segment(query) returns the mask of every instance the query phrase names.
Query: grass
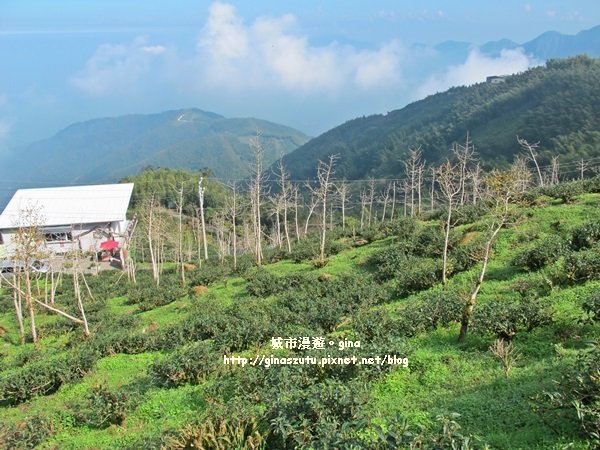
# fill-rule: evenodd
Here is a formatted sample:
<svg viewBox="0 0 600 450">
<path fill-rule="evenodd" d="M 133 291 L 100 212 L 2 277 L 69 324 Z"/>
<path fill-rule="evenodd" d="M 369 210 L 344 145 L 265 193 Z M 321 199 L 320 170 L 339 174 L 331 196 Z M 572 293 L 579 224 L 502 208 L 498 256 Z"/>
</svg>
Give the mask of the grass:
<svg viewBox="0 0 600 450">
<path fill-rule="evenodd" d="M 574 409 L 559 411 L 552 415 L 542 417 L 534 410 L 542 391 L 555 389 L 555 382 L 573 366 L 576 350 L 582 348 L 586 340 L 600 336 L 599 325 L 580 323 L 583 299 L 600 290 L 600 280 L 577 285 L 547 283 L 555 276 L 560 276 L 560 262 L 534 273 L 524 272 L 509 264 L 516 252 L 534 238 L 557 232 L 567 237 L 571 229 L 594 217 L 599 217 L 600 195 L 586 193 L 567 205 L 556 202 L 524 209 L 518 221 L 500 232 L 477 304 L 516 296 L 515 284 L 528 282 L 547 287 L 548 293 L 544 298 L 553 312 L 552 323 L 531 332 L 521 332 L 513 339 L 520 356 L 509 376 L 505 376 L 500 363 L 488 350 L 495 337 L 469 333 L 464 344 L 457 344 L 458 324 L 421 334 L 408 340 L 413 349 L 408 369 L 398 368 L 370 383 L 370 399 L 365 407 L 371 415 L 384 423 L 399 414 L 418 430 L 418 426 L 437 427 L 436 416 L 458 413 L 463 433 L 477 435 L 496 449 L 591 449 L 593 445 L 580 435 Z M 204 383 L 164 389 L 152 382 L 147 370 L 154 361 L 165 357 L 166 352 L 147 352 L 138 354 L 115 354 L 98 359 L 94 368 L 76 383 L 66 384 L 53 394 L 35 398 L 19 406 L 0 408 L 0 422 L 6 425 L 17 424 L 36 412 L 50 417 L 57 431 L 41 448 L 81 449 L 90 448 L 143 447 L 146 438 L 171 432 L 206 416 L 210 410 L 210 399 L 205 391 L 214 379 L 210 378 Z M 277 275 L 326 273 L 335 277 L 352 274 L 369 276 L 377 269 L 368 264 L 369 256 L 393 243 L 395 237 L 390 237 L 363 246 L 350 248 L 330 257 L 324 267 L 318 269 L 310 262 L 295 263 L 287 260 L 265 265 L 265 269 Z M 126 392 L 130 400 L 123 426 L 113 425 L 105 429 L 93 429 L 76 423 L 71 405 L 88 394 L 93 387 L 99 385 Z M 79 329 L 58 335 L 45 335 L 37 349 L 31 344 L 19 346 L 11 306 L 4 305 L 0 317 L 0 325 L 8 331 L 0 337 L 1 369 L 15 366 L 29 358 L 42 358 L 65 351 L 66 347 L 81 338 Z M 166 305 L 142 313 L 124 297 L 110 298 L 104 306 L 104 310 L 116 316 L 132 314 L 139 318 L 138 331 L 148 332 L 150 327 L 159 329 L 184 320 L 195 300 L 187 296 Z M 231 305 L 248 297 L 245 278 L 234 276 L 208 287 L 208 293 L 224 304 Z M 468 292 L 480 271 L 479 265 L 451 277 L 449 287 Z M 402 307 L 417 299 L 420 293 L 381 306 L 394 314 L 402 314 Z M 47 326 L 65 319 L 43 313 L 37 315 L 40 326 Z M 465 233 L 475 229 L 485 233 L 484 220 L 461 227 Z M 268 345 L 242 354 L 269 350 Z"/>
</svg>

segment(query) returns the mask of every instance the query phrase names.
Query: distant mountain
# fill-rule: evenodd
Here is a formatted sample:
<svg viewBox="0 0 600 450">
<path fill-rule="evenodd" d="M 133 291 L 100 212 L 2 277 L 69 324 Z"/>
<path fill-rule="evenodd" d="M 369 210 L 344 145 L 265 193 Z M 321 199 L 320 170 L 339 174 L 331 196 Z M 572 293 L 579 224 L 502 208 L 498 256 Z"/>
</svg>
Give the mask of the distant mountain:
<svg viewBox="0 0 600 450">
<path fill-rule="evenodd" d="M 97 119 L 71 125 L 50 138 L 22 147 L 11 156 L 6 157 L 0 171 L 0 177 L 12 180 L 19 180 L 19 185 L 42 184 L 96 183 L 117 180 L 124 176 L 133 174 L 147 166 L 198 169 L 208 167 L 219 177 L 244 177 L 254 156 L 248 142 L 260 132 L 265 152 L 265 161 L 272 162 L 282 154 L 286 154 L 308 141 L 309 137 L 292 128 L 253 118 L 226 118 L 214 113 L 193 109 L 186 109 L 147 115 L 129 115 L 120 117 Z"/>
<path fill-rule="evenodd" d="M 450 158 L 453 143 L 464 141 L 467 130 L 471 136 L 480 159 L 487 168 L 507 165 L 520 150 L 516 140 L 516 134 L 533 142 L 540 141 L 540 164 L 549 164 L 552 156 L 559 155 L 561 164 L 600 156 L 600 60 L 581 56 L 563 60 L 551 60 L 547 64 L 507 78 L 500 84 L 481 83 L 468 87 L 459 87 L 431 96 L 385 115 L 375 115 L 350 121 L 315 138 L 286 156 L 284 162 L 294 178 L 304 179 L 314 177 L 316 161 L 332 154 L 340 154 L 337 176 L 352 179 L 363 179 L 370 176 L 381 177 L 403 177 L 403 162 L 409 147 L 421 146 L 428 165 Z"/>
<path fill-rule="evenodd" d="M 567 35 L 554 31 L 545 32 L 532 40 L 524 43 L 517 43 L 509 39 L 504 39 L 488 42 L 481 45 L 467 42 L 447 41 L 440 43 L 434 47 L 446 63 L 461 64 L 472 49 L 478 48 L 481 53 L 495 57 L 499 56 L 502 50 L 508 50 L 522 48 L 527 55 L 540 61 L 544 61 L 548 59 L 563 58 L 580 54 L 596 57 L 600 57 L 600 25 L 590 29 L 582 31 L 574 35 Z"/>
</svg>

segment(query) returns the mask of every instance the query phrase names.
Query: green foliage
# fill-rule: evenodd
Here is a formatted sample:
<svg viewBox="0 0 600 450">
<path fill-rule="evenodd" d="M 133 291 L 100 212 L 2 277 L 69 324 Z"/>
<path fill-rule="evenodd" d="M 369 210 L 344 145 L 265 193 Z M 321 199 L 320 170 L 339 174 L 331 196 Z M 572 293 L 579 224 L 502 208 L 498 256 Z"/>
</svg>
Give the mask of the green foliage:
<svg viewBox="0 0 600 450">
<path fill-rule="evenodd" d="M 596 341 L 589 343 L 587 348 L 579 351 L 574 365 L 557 383 L 557 391 L 546 391 L 536 398 L 537 403 L 536 407 L 537 411 L 545 415 L 556 409 L 569 410 L 573 411 L 577 416 L 581 432 L 596 446 L 600 445 L 600 344 Z"/>
<path fill-rule="evenodd" d="M 290 290 L 283 293 L 274 306 L 283 308 L 298 323 L 314 329 L 319 329 L 325 332 L 330 332 L 338 325 L 344 316 L 360 308 L 381 303 L 387 300 L 387 294 L 382 287 L 365 279 L 354 276 L 345 276 L 335 280 L 321 281 L 307 285 L 305 289 L 296 291 Z"/>
<path fill-rule="evenodd" d="M 241 450 L 260 450 L 264 448 L 265 440 L 261 434 L 256 417 L 242 418 L 213 416 L 201 423 L 188 424 L 182 429 L 166 438 L 165 443 L 166 448 L 177 450 L 189 449 L 222 450 L 234 449 Z"/>
<path fill-rule="evenodd" d="M 273 259 L 276 260 L 288 258 L 295 262 L 311 261 L 318 256 L 320 251 L 320 237 L 314 233 L 305 237 L 292 245 L 292 251 L 288 254 L 283 249 L 278 251 L 275 255 Z M 328 257 L 336 254 L 349 247 L 340 240 L 335 240 L 330 236 L 326 236 L 325 247 L 325 256 Z"/>
<path fill-rule="evenodd" d="M 207 286 L 224 280 L 231 274 L 231 270 L 227 265 L 222 265 L 205 263 L 199 268 L 186 275 L 186 280 L 193 286 L 201 286 L 199 285 Z"/>
<path fill-rule="evenodd" d="M 401 264 L 397 271 L 397 294 L 402 297 L 412 293 L 415 293 L 429 288 L 440 282 L 442 277 L 442 262 L 441 258 L 413 257 Z"/>
<path fill-rule="evenodd" d="M 577 227 L 572 230 L 571 247 L 576 251 L 592 247 L 596 243 L 600 242 L 600 220 L 594 220 Z"/>
<path fill-rule="evenodd" d="M 585 322 L 596 322 L 600 321 L 600 292 L 595 292 L 587 298 L 584 301 L 582 306 L 583 310 L 586 315 Z"/>
<path fill-rule="evenodd" d="M 97 356 L 93 354 L 86 354 L 82 352 L 75 351 L 70 353 L 64 353 L 27 364 L 22 367 L 5 372 L 0 375 L 0 406 L 10 406 L 19 404 L 38 395 L 47 395 L 56 391 L 61 385 L 78 379 L 91 369 L 96 362 Z"/>
<path fill-rule="evenodd" d="M 161 360 L 155 361 L 149 369 L 150 374 L 157 384 L 168 387 L 174 387 L 188 383 L 198 383 L 222 364 L 221 357 L 215 350 L 209 341 L 201 341 L 190 344 L 181 347 Z"/>
<path fill-rule="evenodd" d="M 485 166 L 508 166 L 519 149 L 515 138 L 516 134 L 532 141 L 544 140 L 537 159 L 541 165 L 550 164 L 552 156 L 559 155 L 561 164 L 595 157 L 600 140 L 600 62 L 596 59 L 576 57 L 564 60 L 564 65 L 547 64 L 507 78 L 502 84 L 479 83 L 468 87 L 456 87 L 442 93 L 436 94 L 385 115 L 374 115 L 349 121 L 308 142 L 298 150 L 286 156 L 283 161 L 294 179 L 305 179 L 313 176 L 315 159 L 325 159 L 330 153 L 340 153 L 342 157 L 337 168 L 337 175 L 349 179 L 381 178 L 387 176 L 396 176 L 404 172 L 403 163 L 411 146 L 422 146 L 423 158 L 430 164 L 436 164 L 444 160 L 454 142 L 464 142 L 466 130 L 476 137 L 475 143 L 479 157 Z"/>
<path fill-rule="evenodd" d="M 535 271 L 555 262 L 562 256 L 568 252 L 568 245 L 559 235 L 551 235 L 535 242 L 525 249 L 517 253 L 510 263 L 516 266 L 531 271 Z"/>
<path fill-rule="evenodd" d="M 128 405 L 128 395 L 123 391 L 113 391 L 106 386 L 101 384 L 92 386 L 84 399 L 72 402 L 71 407 L 77 420 L 81 423 L 93 428 L 106 428 L 112 425 L 122 425 L 126 417 L 125 413 Z"/>
<path fill-rule="evenodd" d="M 530 331 L 549 322 L 551 318 L 551 314 L 543 300 L 535 297 L 526 297 L 519 300 L 505 299 L 491 301 L 478 306 L 474 311 L 471 323 L 473 331 L 483 334 L 490 333 L 494 334 L 497 338 L 509 341 L 516 335 L 519 330 Z"/>
<path fill-rule="evenodd" d="M 282 293 L 292 289 L 298 289 L 316 281 L 313 277 L 308 277 L 301 274 L 294 274 L 282 276 L 278 276 L 263 268 L 259 268 L 247 273 L 245 278 L 247 282 L 246 288 L 250 294 L 256 297 L 263 298 L 273 295 Z"/>
<path fill-rule="evenodd" d="M 38 413 L 16 424 L 4 428 L 0 428 L 0 449 L 5 449 L 16 450 L 37 448 L 41 443 L 53 435 L 55 431 L 54 427 L 51 421 Z"/>
<path fill-rule="evenodd" d="M 564 270 L 568 278 L 574 282 L 580 282 L 590 280 L 600 279 L 600 244 L 597 244 L 592 248 L 571 253 L 567 255 L 564 261 Z"/>
<path fill-rule="evenodd" d="M 129 286 L 127 295 L 129 303 L 137 304 L 141 311 L 145 311 L 153 309 L 157 307 L 166 305 L 185 296 L 187 292 L 186 288 L 181 287 L 181 280 L 174 274 L 161 277 L 160 285 L 157 287 L 153 281 L 144 283 L 140 282 Z"/>
</svg>

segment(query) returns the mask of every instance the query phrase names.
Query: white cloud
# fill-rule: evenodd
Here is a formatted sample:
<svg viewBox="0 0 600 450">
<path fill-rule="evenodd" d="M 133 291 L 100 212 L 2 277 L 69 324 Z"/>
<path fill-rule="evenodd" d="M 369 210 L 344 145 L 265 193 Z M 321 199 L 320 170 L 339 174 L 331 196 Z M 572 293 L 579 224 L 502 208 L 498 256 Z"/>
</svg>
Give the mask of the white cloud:
<svg viewBox="0 0 600 450">
<path fill-rule="evenodd" d="M 217 2 L 211 5 L 209 12 L 209 18 L 203 30 L 201 39 L 198 43 L 199 49 L 206 49 L 216 59 L 233 59 L 242 57 L 246 55 L 248 50 L 248 31 L 240 18 L 236 16 L 234 7 L 228 4 Z"/>
<path fill-rule="evenodd" d="M 233 90 L 238 90 L 248 87 L 279 88 L 304 94 L 334 93 L 349 88 L 369 89 L 379 87 L 380 83 L 396 82 L 400 77 L 402 51 L 398 43 L 388 43 L 375 50 L 358 50 L 350 46 L 343 46 L 333 42 L 328 45 L 318 46 L 311 44 L 307 36 L 299 32 L 295 17 L 289 14 L 278 17 L 261 17 L 248 24 L 243 22 L 232 5 L 217 2 L 210 7 L 208 19 L 198 40 L 196 62 L 182 62 L 181 66 L 194 67 L 196 74 L 195 86 L 205 89 L 207 85 Z M 181 68 L 175 72 L 181 77 Z"/>
<path fill-rule="evenodd" d="M 98 96 L 108 93 L 134 87 L 136 82 L 148 71 L 153 57 L 167 51 L 163 46 L 146 46 L 144 38 L 138 38 L 132 43 L 127 45 L 121 44 L 106 44 L 99 46 L 95 53 L 87 62 L 85 68 L 72 77 L 69 81 L 76 87 L 89 95 Z"/>
<path fill-rule="evenodd" d="M 507 75 L 522 72 L 535 65 L 540 63 L 531 59 L 520 48 L 512 50 L 502 50 L 499 57 L 495 58 L 484 55 L 477 49 L 471 50 L 464 64 L 451 66 L 441 75 L 430 77 L 416 92 L 415 99 L 424 97 L 431 94 L 444 91 L 451 87 L 456 86 L 470 85 L 479 82 L 485 81 L 487 76 L 496 75 Z"/>
<path fill-rule="evenodd" d="M 159 55 L 164 53 L 167 51 L 166 47 L 160 45 L 157 45 L 153 46 L 145 46 L 141 49 L 145 52 L 150 53 L 155 55 Z"/>
</svg>

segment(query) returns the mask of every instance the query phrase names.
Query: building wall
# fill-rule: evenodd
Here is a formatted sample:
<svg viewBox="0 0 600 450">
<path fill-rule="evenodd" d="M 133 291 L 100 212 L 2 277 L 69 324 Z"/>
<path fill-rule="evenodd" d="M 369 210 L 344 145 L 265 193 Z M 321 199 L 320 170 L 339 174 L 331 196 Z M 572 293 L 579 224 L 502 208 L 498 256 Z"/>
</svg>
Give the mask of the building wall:
<svg viewBox="0 0 600 450">
<path fill-rule="evenodd" d="M 85 252 L 92 251 L 99 251 L 100 247 L 100 243 L 111 238 L 103 233 L 94 232 L 94 230 L 99 228 L 105 230 L 108 234 L 113 233 L 124 233 L 127 227 L 128 220 L 111 222 L 107 228 L 107 222 L 84 224 L 74 226 L 50 227 L 45 227 L 40 231 L 44 234 L 58 234 L 68 231 L 72 236 L 72 240 L 56 241 L 44 241 L 41 246 L 43 251 L 47 251 L 51 253 L 61 254 L 78 249 Z M 16 229 L 5 229 L 0 231 L 4 242 L 4 247 L 7 257 L 14 254 L 15 246 L 14 238 Z M 121 243 L 125 240 L 114 236 Z"/>
</svg>

